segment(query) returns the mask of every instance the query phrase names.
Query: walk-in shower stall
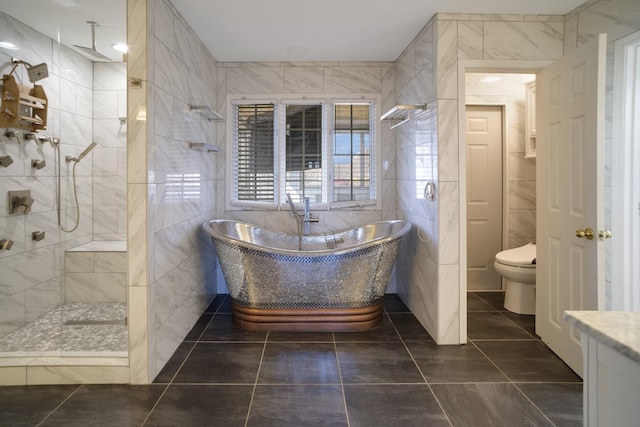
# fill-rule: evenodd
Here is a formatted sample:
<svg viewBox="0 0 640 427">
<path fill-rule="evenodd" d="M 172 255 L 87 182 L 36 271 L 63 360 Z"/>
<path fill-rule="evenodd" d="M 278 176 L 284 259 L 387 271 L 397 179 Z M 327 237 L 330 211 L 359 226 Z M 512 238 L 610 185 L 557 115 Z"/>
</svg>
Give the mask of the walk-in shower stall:
<svg viewBox="0 0 640 427">
<path fill-rule="evenodd" d="M 91 3 L 61 11 L 57 2 L 32 2 L 5 1 L 0 7 L 0 75 L 4 75 L 3 98 L 11 80 L 19 89 L 18 118 L 4 110 L 0 128 L 0 241 L 0 348 L 0 363 L 4 365 L 29 366 L 35 362 L 55 364 L 69 358 L 126 358 L 128 353 L 126 278 L 126 66 L 121 53 L 113 51 L 108 36 L 126 44 L 126 1 L 108 2 L 114 13 L 98 24 L 78 17 L 92 14 Z M 64 22 L 51 22 L 62 13 L 68 17 Z"/>
</svg>

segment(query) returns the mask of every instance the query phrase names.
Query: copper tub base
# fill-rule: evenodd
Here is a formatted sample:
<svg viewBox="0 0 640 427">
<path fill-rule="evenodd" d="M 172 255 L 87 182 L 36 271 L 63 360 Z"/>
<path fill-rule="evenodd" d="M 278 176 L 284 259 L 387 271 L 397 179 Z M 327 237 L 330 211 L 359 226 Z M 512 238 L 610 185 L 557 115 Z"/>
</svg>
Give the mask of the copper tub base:
<svg viewBox="0 0 640 427">
<path fill-rule="evenodd" d="M 383 301 L 375 305 L 361 308 L 341 309 L 328 308 L 310 309 L 263 309 L 242 307 L 232 303 L 233 323 L 248 331 L 283 331 L 306 332 L 330 332 L 363 331 L 369 330 L 379 325 L 382 320 L 383 308 Z"/>
</svg>

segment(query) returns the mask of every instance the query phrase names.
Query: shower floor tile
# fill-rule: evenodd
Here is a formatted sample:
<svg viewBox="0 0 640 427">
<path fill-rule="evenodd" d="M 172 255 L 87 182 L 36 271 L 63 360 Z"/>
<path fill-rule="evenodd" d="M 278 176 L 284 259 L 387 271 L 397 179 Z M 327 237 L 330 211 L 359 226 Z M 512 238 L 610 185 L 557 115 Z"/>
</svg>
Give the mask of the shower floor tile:
<svg viewBox="0 0 640 427">
<path fill-rule="evenodd" d="M 23 327 L 16 330 L 0 339 L 0 357 L 64 356 L 77 357 L 128 357 L 128 329 L 125 323 L 126 313 L 126 303 L 66 303 L 49 312 Z"/>
</svg>

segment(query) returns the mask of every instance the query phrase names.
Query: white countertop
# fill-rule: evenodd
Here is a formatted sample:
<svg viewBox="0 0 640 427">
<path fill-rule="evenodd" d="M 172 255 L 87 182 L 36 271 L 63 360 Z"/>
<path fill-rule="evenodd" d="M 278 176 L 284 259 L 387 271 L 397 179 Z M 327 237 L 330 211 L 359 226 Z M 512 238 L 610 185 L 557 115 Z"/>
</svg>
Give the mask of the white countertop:
<svg viewBox="0 0 640 427">
<path fill-rule="evenodd" d="M 564 318 L 567 322 L 573 325 L 581 331 L 587 334 L 636 362 L 640 364 L 640 312 L 598 311 L 565 311 Z"/>
</svg>

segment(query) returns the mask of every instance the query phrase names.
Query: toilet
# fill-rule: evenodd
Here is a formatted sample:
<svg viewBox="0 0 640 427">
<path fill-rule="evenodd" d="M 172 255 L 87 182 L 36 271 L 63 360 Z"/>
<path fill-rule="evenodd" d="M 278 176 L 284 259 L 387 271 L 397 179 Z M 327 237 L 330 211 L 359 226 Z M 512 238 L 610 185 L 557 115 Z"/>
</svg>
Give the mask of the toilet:
<svg viewBox="0 0 640 427">
<path fill-rule="evenodd" d="M 529 243 L 523 246 L 499 252 L 495 257 L 494 267 L 497 273 L 506 279 L 504 308 L 514 313 L 531 315 L 535 314 L 536 253 L 536 247 L 535 243 Z"/>
</svg>

